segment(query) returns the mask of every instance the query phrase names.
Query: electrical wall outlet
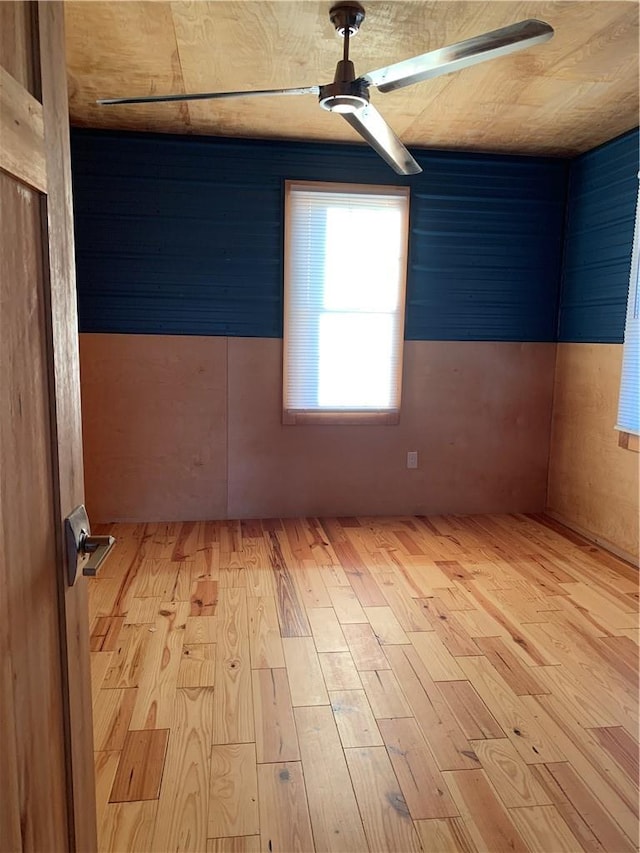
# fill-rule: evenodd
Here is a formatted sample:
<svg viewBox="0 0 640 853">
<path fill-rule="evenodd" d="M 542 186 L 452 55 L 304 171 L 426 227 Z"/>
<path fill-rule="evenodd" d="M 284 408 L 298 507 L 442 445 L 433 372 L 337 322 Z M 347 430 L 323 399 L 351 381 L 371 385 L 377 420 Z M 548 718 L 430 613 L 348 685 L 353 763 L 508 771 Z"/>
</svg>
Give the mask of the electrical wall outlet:
<svg viewBox="0 0 640 853">
<path fill-rule="evenodd" d="M 407 451 L 407 469 L 418 469 L 418 451 Z"/>
</svg>

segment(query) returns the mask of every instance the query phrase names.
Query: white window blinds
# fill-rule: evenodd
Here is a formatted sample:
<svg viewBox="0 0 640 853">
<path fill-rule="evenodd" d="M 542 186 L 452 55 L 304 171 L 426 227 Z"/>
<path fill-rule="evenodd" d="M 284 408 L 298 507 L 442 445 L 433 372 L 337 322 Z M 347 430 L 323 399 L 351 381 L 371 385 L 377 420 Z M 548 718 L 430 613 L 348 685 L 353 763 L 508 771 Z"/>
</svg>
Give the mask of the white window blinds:
<svg viewBox="0 0 640 853">
<path fill-rule="evenodd" d="M 622 374 L 620 392 L 617 429 L 629 433 L 640 434 L 640 287 L 639 283 L 640 253 L 640 201 L 636 210 L 636 220 L 632 254 L 630 279 L 624 339 Z"/>
<path fill-rule="evenodd" d="M 286 203 L 284 371 L 284 422 L 331 421 L 367 420 L 366 415 L 376 415 L 372 420 L 396 421 L 400 406 L 408 232 L 409 193 L 407 188 L 317 184 L 287 182 Z"/>
</svg>

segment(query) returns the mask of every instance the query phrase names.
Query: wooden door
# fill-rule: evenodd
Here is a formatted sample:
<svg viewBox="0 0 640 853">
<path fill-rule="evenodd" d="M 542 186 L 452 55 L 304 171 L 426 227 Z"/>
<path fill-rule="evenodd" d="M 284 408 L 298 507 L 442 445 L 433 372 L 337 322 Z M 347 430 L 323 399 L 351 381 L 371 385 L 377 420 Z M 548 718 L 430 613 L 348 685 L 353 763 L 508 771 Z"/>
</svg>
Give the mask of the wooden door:
<svg viewBox="0 0 640 853">
<path fill-rule="evenodd" d="M 87 591 L 84 578 L 70 588 L 64 580 L 63 519 L 83 498 L 83 478 L 68 121 L 62 3 L 0 2 L 0 509 L 3 527 L 0 542 L 0 850 L 5 851 L 92 851 L 96 849 Z"/>
</svg>

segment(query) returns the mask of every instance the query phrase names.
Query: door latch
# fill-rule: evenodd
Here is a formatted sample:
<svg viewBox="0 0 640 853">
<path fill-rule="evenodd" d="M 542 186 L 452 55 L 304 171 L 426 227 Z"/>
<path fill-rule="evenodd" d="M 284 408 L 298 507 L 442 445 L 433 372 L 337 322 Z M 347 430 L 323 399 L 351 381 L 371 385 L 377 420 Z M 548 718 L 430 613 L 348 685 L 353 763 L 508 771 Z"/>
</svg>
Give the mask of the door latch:
<svg viewBox="0 0 640 853">
<path fill-rule="evenodd" d="M 89 520 L 84 505 L 79 505 L 65 520 L 65 542 L 67 573 L 67 579 L 70 586 L 74 584 L 79 572 L 86 576 L 95 576 L 106 557 L 115 543 L 115 538 L 109 535 L 95 536 L 91 535 Z"/>
</svg>

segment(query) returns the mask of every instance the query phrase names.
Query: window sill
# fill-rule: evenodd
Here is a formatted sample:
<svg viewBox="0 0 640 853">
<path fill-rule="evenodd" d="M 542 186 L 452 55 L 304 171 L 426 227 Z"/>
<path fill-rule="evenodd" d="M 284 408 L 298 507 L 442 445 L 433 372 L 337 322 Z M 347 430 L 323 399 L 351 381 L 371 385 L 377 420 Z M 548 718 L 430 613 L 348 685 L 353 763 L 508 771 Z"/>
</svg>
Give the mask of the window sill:
<svg viewBox="0 0 640 853">
<path fill-rule="evenodd" d="M 636 453 L 640 452 L 640 436 L 635 434 L 622 431 L 619 431 L 618 442 L 619 447 L 629 450 Z"/>
<path fill-rule="evenodd" d="M 323 411 L 284 410 L 282 422 L 286 425 L 398 425 L 400 418 L 399 411 L 369 411 L 365 412 Z"/>
</svg>

